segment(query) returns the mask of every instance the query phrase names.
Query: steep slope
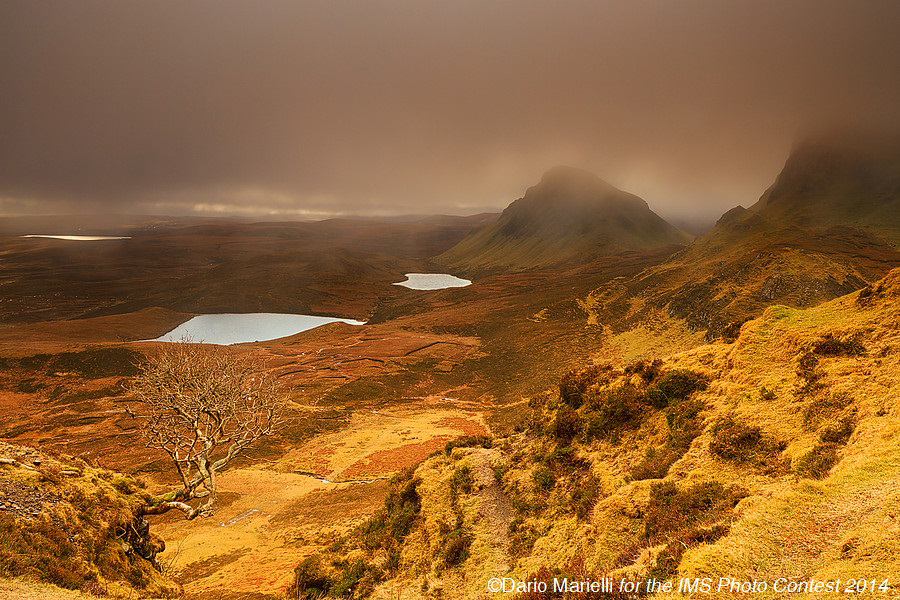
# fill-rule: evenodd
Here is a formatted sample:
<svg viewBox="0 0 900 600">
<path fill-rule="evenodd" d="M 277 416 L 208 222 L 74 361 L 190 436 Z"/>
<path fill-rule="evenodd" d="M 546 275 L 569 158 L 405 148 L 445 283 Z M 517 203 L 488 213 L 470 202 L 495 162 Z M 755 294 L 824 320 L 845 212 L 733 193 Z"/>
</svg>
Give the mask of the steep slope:
<svg viewBox="0 0 900 600">
<path fill-rule="evenodd" d="M 900 243 L 900 138 L 884 136 L 833 135 L 803 141 L 794 148 L 782 171 L 774 183 L 751 209 L 776 223 L 782 221 L 804 228 L 825 228 L 842 225 L 864 228 L 896 244 Z"/>
<path fill-rule="evenodd" d="M 739 323 L 759 314 L 773 302 L 799 307 L 811 306 L 849 292 L 879 278 L 900 263 L 900 253 L 895 242 L 900 236 L 900 151 L 884 141 L 871 140 L 867 147 L 858 141 L 846 146 L 841 141 L 801 143 L 792 153 L 774 184 L 750 210 L 738 207 L 725 214 L 713 229 L 665 262 L 630 279 L 597 289 L 585 304 L 594 319 L 623 331 L 660 310 L 684 321 L 691 330 L 707 330 L 708 341 L 720 335 L 730 323 Z"/>
<path fill-rule="evenodd" d="M 642 199 L 617 189 L 590 173 L 570 167 L 556 167 L 546 172 L 538 184 L 528 189 L 525 195 L 508 206 L 497 221 L 477 230 L 437 258 L 438 262 L 453 268 L 467 271 L 488 269 L 519 270 L 587 261 L 600 255 L 631 251 L 641 252 L 672 245 L 684 245 L 692 236 L 675 228 L 651 211 Z"/>
<path fill-rule="evenodd" d="M 719 577 L 766 582 L 769 591 L 755 597 L 785 597 L 773 589 L 776 582 L 875 580 L 877 588 L 900 567 L 896 510 L 900 503 L 900 353 L 900 268 L 875 285 L 808 310 L 774 306 L 743 326 L 734 344 L 714 343 L 652 362 L 594 365 L 568 374 L 555 391 L 530 404 L 531 413 L 523 432 L 499 439 L 476 439 L 451 445 L 396 481 L 384 510 L 333 549 L 298 567 L 295 593 L 304 598 L 325 590 L 338 597 L 411 598 L 434 597 L 481 598 L 492 577 L 548 581 L 554 576 L 594 580 L 608 574 L 614 581 L 669 580 L 709 577 L 715 590 Z M 746 598 L 740 590 L 719 589 L 714 598 Z M 490 465 L 495 481 L 484 475 L 484 465 Z"/>
<path fill-rule="evenodd" d="M 94 595 L 132 598 L 136 596 L 175 597 L 180 595 L 180 587 L 157 571 L 156 554 L 164 549 L 165 544 L 148 529 L 147 523 L 138 513 L 145 499 L 139 483 L 130 477 L 104 469 L 92 467 L 80 460 L 69 457 L 55 457 L 32 448 L 0 442 L 0 593 L 6 588 L 12 590 L 16 597 L 63 597 L 33 583 L 42 582 L 72 590 L 81 590 Z M 4 578 L 22 578 L 9 581 Z"/>
</svg>

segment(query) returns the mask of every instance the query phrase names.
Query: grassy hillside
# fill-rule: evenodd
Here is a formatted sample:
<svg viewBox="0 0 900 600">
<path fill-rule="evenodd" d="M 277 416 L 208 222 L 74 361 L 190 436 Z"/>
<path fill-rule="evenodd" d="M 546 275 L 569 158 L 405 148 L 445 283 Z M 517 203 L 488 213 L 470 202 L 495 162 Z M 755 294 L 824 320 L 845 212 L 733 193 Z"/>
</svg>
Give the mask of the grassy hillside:
<svg viewBox="0 0 900 600">
<path fill-rule="evenodd" d="M 664 262 L 633 277 L 599 287 L 584 302 L 591 319 L 621 332 L 664 314 L 684 321 L 690 331 L 705 331 L 708 342 L 722 335 L 733 337 L 739 325 L 776 303 L 796 307 L 809 307 L 850 292 L 882 277 L 900 261 L 900 141 L 879 139 L 831 138 L 809 141 L 796 146 L 774 184 L 750 210 L 738 207 L 724 214 L 713 229 Z"/>
<path fill-rule="evenodd" d="M 900 495 L 900 380 L 900 270 L 894 270 L 877 284 L 806 311 L 776 305 L 742 326 L 733 343 L 716 342 L 650 362 L 591 365 L 566 375 L 557 389 L 530 403 L 530 416 L 520 432 L 500 439 L 478 439 L 452 444 L 397 480 L 382 512 L 331 549 L 297 567 L 296 593 L 328 590 L 337 597 L 415 598 L 430 597 L 480 598 L 492 576 L 549 578 L 555 574 L 618 579 L 700 577 L 773 580 L 883 579 L 897 572 Z M 715 597 L 743 597 L 720 591 Z M 757 597 L 779 597 L 771 591 Z"/>
<path fill-rule="evenodd" d="M 180 589 L 159 572 L 155 556 L 165 548 L 163 541 L 147 532 L 146 521 L 136 516 L 138 508 L 144 504 L 144 494 L 140 482 L 115 472 L 92 467 L 77 459 L 56 458 L 33 449 L 0 442 L 0 598 L 8 590 L 15 597 L 67 597 L 64 593 L 52 591 L 52 587 L 36 585 L 42 583 L 95 595 L 132 598 L 136 596 L 176 597 Z"/>
<path fill-rule="evenodd" d="M 753 211 L 737 207 L 722 217 L 715 228 L 666 261 L 631 278 L 614 281 L 599 287 L 586 298 L 584 307 L 593 321 L 609 326 L 616 332 L 628 330 L 662 314 L 681 319 L 691 331 L 705 331 L 708 342 L 722 335 L 734 337 L 737 326 L 776 303 L 797 307 L 809 307 L 853 291 L 884 276 L 892 268 L 900 265 L 900 251 L 883 240 L 864 230 L 845 226 L 819 230 L 810 230 L 773 220 Z"/>
<path fill-rule="evenodd" d="M 672 226 L 650 210 L 642 199 L 617 189 L 592 174 L 569 167 L 557 167 L 545 173 L 540 183 L 528 189 L 525 195 L 508 206 L 497 221 L 475 231 L 436 259 L 440 263 L 465 271 L 494 270 L 521 270 L 555 265 L 585 262 L 600 256 L 626 251 L 644 252 L 663 247 L 682 245 L 690 241 L 691 236 Z"/>
</svg>

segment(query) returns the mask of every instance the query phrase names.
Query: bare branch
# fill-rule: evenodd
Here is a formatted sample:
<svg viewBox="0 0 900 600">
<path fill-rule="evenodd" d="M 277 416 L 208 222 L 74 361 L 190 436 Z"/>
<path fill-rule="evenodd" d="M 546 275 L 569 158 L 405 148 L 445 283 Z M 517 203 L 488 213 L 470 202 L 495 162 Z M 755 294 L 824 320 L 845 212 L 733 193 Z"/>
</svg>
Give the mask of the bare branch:
<svg viewBox="0 0 900 600">
<path fill-rule="evenodd" d="M 143 364 L 131 387 L 134 406 L 127 411 L 142 423 L 141 431 L 147 446 L 164 452 L 170 457 L 182 483 L 182 489 L 160 497 L 146 509 L 145 514 L 158 514 L 173 509 L 182 510 L 188 519 L 211 514 L 216 501 L 217 475 L 248 447 L 260 438 L 274 433 L 283 425 L 285 408 L 284 393 L 276 377 L 262 369 L 250 359 L 223 348 L 195 344 L 185 341 L 164 345 Z M 207 499 L 199 509 L 186 503 L 199 498 Z"/>
</svg>

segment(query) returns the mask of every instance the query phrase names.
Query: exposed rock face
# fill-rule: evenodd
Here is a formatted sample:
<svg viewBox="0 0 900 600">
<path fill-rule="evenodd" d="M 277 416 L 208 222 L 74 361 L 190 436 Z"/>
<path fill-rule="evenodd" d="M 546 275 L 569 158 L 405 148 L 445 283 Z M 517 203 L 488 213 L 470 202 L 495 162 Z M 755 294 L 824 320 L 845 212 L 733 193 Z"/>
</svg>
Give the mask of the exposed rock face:
<svg viewBox="0 0 900 600">
<path fill-rule="evenodd" d="M 474 232 L 437 259 L 454 268 L 469 270 L 486 269 L 519 270 L 587 261 L 598 256 L 628 251 L 645 251 L 672 245 L 683 245 L 690 241 L 691 236 L 675 228 L 653 212 L 642 199 L 616 188 L 590 173 L 576 168 L 560 166 L 547 171 L 538 184 L 528 189 L 525 195 L 508 206 L 497 221 Z"/>
</svg>

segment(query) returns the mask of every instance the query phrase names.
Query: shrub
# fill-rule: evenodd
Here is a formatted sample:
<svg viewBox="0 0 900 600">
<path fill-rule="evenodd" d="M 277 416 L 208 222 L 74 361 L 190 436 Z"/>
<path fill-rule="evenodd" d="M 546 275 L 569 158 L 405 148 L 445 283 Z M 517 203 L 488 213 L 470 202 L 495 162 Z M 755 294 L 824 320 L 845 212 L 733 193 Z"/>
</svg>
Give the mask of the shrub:
<svg viewBox="0 0 900 600">
<path fill-rule="evenodd" d="M 856 423 L 854 413 L 826 424 L 819 433 L 819 442 L 808 452 L 797 459 L 794 469 L 798 474 L 815 479 L 820 479 L 826 477 L 832 468 L 840 459 L 839 452 L 841 447 L 847 443 L 855 430 Z"/>
<path fill-rule="evenodd" d="M 570 441 L 582 431 L 582 419 L 578 412 L 566 404 L 562 404 L 557 409 L 550 425 L 550 430 L 555 437 L 561 440 Z"/>
<path fill-rule="evenodd" d="M 710 443 L 710 451 L 721 458 L 738 463 L 749 463 L 767 473 L 773 473 L 783 470 L 786 466 L 780 455 L 787 445 L 783 442 L 773 440 L 763 435 L 759 427 L 744 425 L 735 421 L 733 417 L 728 417 L 715 424 L 712 431 L 713 439 Z"/>
<path fill-rule="evenodd" d="M 629 475 L 632 480 L 661 479 L 667 475 L 670 467 L 682 456 L 669 447 L 661 448 L 663 449 L 650 447 L 647 450 L 644 457 L 641 462 L 636 465 L 630 470 Z"/>
<path fill-rule="evenodd" d="M 822 376 L 818 369 L 818 358 L 814 353 L 807 351 L 799 359 L 796 373 L 798 377 L 804 380 L 805 384 L 802 390 L 807 392 L 814 390 Z"/>
<path fill-rule="evenodd" d="M 421 500 L 417 490 L 420 479 L 412 477 L 409 472 L 400 475 L 394 482 L 394 487 L 390 492 L 382 509 L 361 527 L 363 545 L 370 550 L 375 550 L 381 548 L 389 551 L 399 546 L 412 529 L 418 517 L 421 507 Z"/>
<path fill-rule="evenodd" d="M 444 453 L 449 456 L 454 448 L 479 447 L 489 449 L 493 446 L 493 438 L 481 435 L 483 436 L 465 436 L 448 441 L 444 447 Z"/>
<path fill-rule="evenodd" d="M 704 522 L 711 522 L 718 519 L 733 508 L 737 501 L 746 496 L 746 491 L 741 489 L 726 490 L 722 484 L 714 481 L 697 483 L 679 488 L 673 481 L 652 484 L 650 491 L 650 500 L 645 513 L 645 524 L 643 537 L 648 540 L 654 540 L 665 534 Z"/>
<path fill-rule="evenodd" d="M 510 523 L 508 531 L 510 540 L 509 547 L 509 554 L 512 556 L 526 556 L 532 549 L 539 536 L 539 534 L 526 524 L 522 517 L 515 517 Z"/>
<path fill-rule="evenodd" d="M 553 488 L 556 482 L 553 474 L 548 468 L 541 466 L 534 471 L 532 475 L 532 479 L 534 483 L 539 489 L 546 490 Z"/>
<path fill-rule="evenodd" d="M 740 334 L 741 328 L 746 321 L 731 321 L 721 330 L 721 337 L 724 343 L 732 343 L 736 341 Z"/>
<path fill-rule="evenodd" d="M 626 367 L 624 372 L 627 374 L 639 374 L 645 383 L 650 383 L 658 376 L 663 363 L 660 359 L 656 359 L 651 362 L 640 360 Z"/>
<path fill-rule="evenodd" d="M 462 466 L 454 471 L 451 483 L 453 489 L 461 491 L 465 493 L 471 493 L 474 481 L 474 480 L 471 470 L 468 466 Z"/>
<path fill-rule="evenodd" d="M 581 407 L 584 402 L 584 397 L 587 390 L 590 386 L 598 382 L 601 376 L 610 372 L 612 367 L 605 365 L 596 365 L 585 368 L 571 371 L 565 374 L 561 379 L 559 385 L 560 398 L 563 403 L 575 409 Z"/>
<path fill-rule="evenodd" d="M 694 546 L 705 543 L 712 543 L 727 534 L 730 528 L 724 524 L 716 524 L 711 526 L 690 528 L 678 534 L 675 539 L 666 544 L 665 548 L 657 555 L 655 564 L 648 572 L 648 577 L 664 580 L 673 576 L 677 571 L 684 553 L 688 549 Z"/>
<path fill-rule="evenodd" d="M 392 572 L 399 567 L 401 545 L 416 523 L 421 509 L 421 499 L 417 490 L 420 480 L 414 476 L 414 469 L 410 468 L 398 473 L 391 481 L 391 489 L 382 509 L 357 529 L 355 535 L 368 557 L 382 552 L 388 558 L 380 568 L 361 559 L 352 562 L 340 561 L 333 563 L 341 569 L 336 576 L 328 576 L 319 567 L 321 557 L 315 556 L 304 560 L 295 570 L 290 593 L 299 598 L 321 598 L 323 593 L 337 597 L 366 597 L 384 576 L 384 571 Z M 338 540 L 328 551 L 346 553 L 347 540 Z"/>
<path fill-rule="evenodd" d="M 468 556 L 470 546 L 472 541 L 472 537 L 463 531 L 462 527 L 458 527 L 445 536 L 441 558 L 444 567 L 454 567 L 463 563 Z"/>
<path fill-rule="evenodd" d="M 79 549 L 68 537 L 68 533 L 48 519 L 41 518 L 30 522 L 24 526 L 16 521 L 15 517 L 5 512 L 0 512 L 0 575 L 7 577 L 16 577 L 37 574 L 42 580 L 67 589 L 78 589 L 87 581 L 92 578 L 86 564 L 79 556 Z"/>
<path fill-rule="evenodd" d="M 543 459 L 543 463 L 549 467 L 556 467 L 557 472 L 560 469 L 566 472 L 570 472 L 575 469 L 582 469 L 590 467 L 590 461 L 576 455 L 575 449 L 571 446 L 566 446 L 556 445 L 553 449 L 546 454 Z"/>
<path fill-rule="evenodd" d="M 642 461 L 633 467 L 630 472 L 630 476 L 633 480 L 654 479 L 664 478 L 672 465 L 686 453 L 694 439 L 702 432 L 702 424 L 698 417 L 704 406 L 702 402 L 695 400 L 685 400 L 669 406 L 665 411 L 669 432 L 666 444 L 663 448 L 649 448 Z"/>
<path fill-rule="evenodd" d="M 601 494 L 601 488 L 600 483 L 594 476 L 590 474 L 578 481 L 571 494 L 569 500 L 571 506 L 578 519 L 587 519 L 591 514 L 596 503 L 599 499 Z"/>
<path fill-rule="evenodd" d="M 735 422 L 731 416 L 716 423 L 712 429 L 713 439 L 710 445 L 710 451 L 721 458 L 739 462 L 746 462 L 751 458 L 762 437 L 760 427 L 751 427 Z"/>
<path fill-rule="evenodd" d="M 848 415 L 842 418 L 825 425 L 819 434 L 820 440 L 824 443 L 830 443 L 842 445 L 846 444 L 849 439 L 852 435 L 855 429 L 856 423 L 854 415 Z"/>
<path fill-rule="evenodd" d="M 815 343 L 812 349 L 813 354 L 827 357 L 848 356 L 858 356 L 865 353 L 865 347 L 859 342 L 855 340 L 842 341 L 836 338 L 831 334 L 826 334 L 823 338 Z"/>
<path fill-rule="evenodd" d="M 331 590 L 332 584 L 331 580 L 322 573 L 318 558 L 315 556 L 304 559 L 294 570 L 294 579 L 292 584 L 288 591 L 289 597 L 305 600 L 323 597 Z"/>
<path fill-rule="evenodd" d="M 504 476 L 509 470 L 509 465 L 505 464 L 497 464 L 492 466 L 495 478 L 498 483 L 502 485 Z"/>
<path fill-rule="evenodd" d="M 657 380 L 646 392 L 646 397 L 655 408 L 664 408 L 673 403 L 685 400 L 696 391 L 705 389 L 708 384 L 705 378 L 700 375 L 689 370 L 677 370 L 666 374 Z"/>
<path fill-rule="evenodd" d="M 643 396 L 637 388 L 630 384 L 626 384 L 621 387 L 607 391 L 594 394 L 589 398 L 585 413 L 584 436 L 587 441 L 598 438 L 617 439 L 623 429 L 636 427 L 643 410 Z"/>
<path fill-rule="evenodd" d="M 682 455 L 686 452 L 692 442 L 702 431 L 702 423 L 698 415 L 705 407 L 703 403 L 698 400 L 687 400 L 666 408 L 665 414 L 670 432 L 669 439 L 669 446 Z"/>
<path fill-rule="evenodd" d="M 825 420 L 839 413 L 852 404 L 852 399 L 845 394 L 836 393 L 832 393 L 814 398 L 802 411 L 802 415 L 804 423 L 808 428 L 813 429 L 817 427 Z"/>
<path fill-rule="evenodd" d="M 364 597 L 373 586 L 372 578 L 368 571 L 366 563 L 360 559 L 346 565 L 339 574 L 336 580 L 331 584 L 330 588 L 329 595 L 337 597 Z"/>
</svg>

